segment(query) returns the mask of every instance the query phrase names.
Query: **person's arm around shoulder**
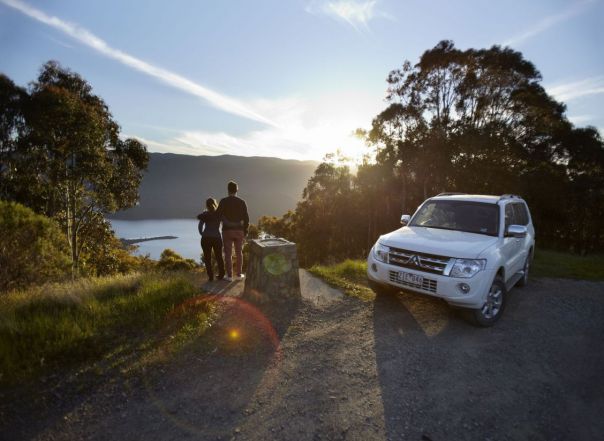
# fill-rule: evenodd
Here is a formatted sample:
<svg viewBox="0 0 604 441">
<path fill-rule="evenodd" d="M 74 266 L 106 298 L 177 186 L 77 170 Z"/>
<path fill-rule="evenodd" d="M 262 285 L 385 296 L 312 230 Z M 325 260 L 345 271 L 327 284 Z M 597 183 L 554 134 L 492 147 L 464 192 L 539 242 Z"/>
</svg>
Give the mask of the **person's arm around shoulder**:
<svg viewBox="0 0 604 441">
<path fill-rule="evenodd" d="M 198 226 L 198 230 L 200 235 L 203 235 L 204 226 L 205 222 L 205 212 L 198 214 L 197 218 L 199 221 Z"/>
</svg>

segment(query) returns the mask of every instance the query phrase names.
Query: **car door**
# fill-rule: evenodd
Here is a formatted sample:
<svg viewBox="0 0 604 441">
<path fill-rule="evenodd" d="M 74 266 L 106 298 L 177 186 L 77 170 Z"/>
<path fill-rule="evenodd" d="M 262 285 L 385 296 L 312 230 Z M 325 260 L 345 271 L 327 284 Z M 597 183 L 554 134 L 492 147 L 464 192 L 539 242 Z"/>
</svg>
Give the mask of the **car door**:
<svg viewBox="0 0 604 441">
<path fill-rule="evenodd" d="M 503 244 L 501 252 L 504 258 L 504 265 L 506 278 L 506 282 L 513 275 L 522 269 L 523 262 L 521 254 L 522 244 L 522 239 L 508 236 L 505 234 L 509 225 L 514 225 L 517 220 L 516 217 L 514 208 L 512 203 L 507 203 L 504 208 L 504 220 L 505 218 Z"/>
</svg>

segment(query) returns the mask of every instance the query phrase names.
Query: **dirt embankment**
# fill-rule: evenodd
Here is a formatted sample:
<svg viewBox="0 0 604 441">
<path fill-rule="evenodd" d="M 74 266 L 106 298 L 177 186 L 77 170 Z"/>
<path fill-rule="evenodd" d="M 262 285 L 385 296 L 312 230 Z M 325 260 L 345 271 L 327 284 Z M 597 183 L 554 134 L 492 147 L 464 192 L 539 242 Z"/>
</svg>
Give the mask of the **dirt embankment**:
<svg viewBox="0 0 604 441">
<path fill-rule="evenodd" d="M 533 280 L 529 287 L 512 291 L 505 315 L 494 328 L 482 329 L 470 326 L 440 300 L 414 294 L 380 297 L 369 303 L 339 295 L 313 280 L 304 278 L 302 286 L 313 287 L 308 300 L 290 311 L 270 311 L 271 320 L 254 308 L 236 300 L 238 284 L 227 294 L 234 296 L 231 309 L 199 344 L 167 363 L 132 379 L 113 378 L 96 388 L 71 397 L 58 397 L 44 410 L 35 414 L 20 411 L 19 396 L 3 394 L 4 421 L 0 439 L 70 440 L 75 439 L 129 440 L 236 439 L 263 440 L 270 439 L 435 440 L 505 440 L 509 439 L 592 440 L 604 434 L 604 351 L 601 344 L 604 333 L 604 283 L 543 279 Z M 325 297 L 316 293 L 325 288 Z"/>
</svg>

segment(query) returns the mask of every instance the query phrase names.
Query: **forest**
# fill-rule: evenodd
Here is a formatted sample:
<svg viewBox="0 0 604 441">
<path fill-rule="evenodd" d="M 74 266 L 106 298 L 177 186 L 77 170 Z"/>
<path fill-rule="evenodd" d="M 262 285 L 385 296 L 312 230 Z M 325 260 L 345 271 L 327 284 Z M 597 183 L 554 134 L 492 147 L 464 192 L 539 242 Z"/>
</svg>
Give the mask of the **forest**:
<svg viewBox="0 0 604 441">
<path fill-rule="evenodd" d="M 542 77 L 536 67 L 519 52 L 498 46 L 487 49 L 458 50 L 451 41 L 441 41 L 435 47 L 424 52 L 416 64 L 406 61 L 387 75 L 387 107 L 372 120 L 371 129 L 355 132 L 368 144 L 368 155 L 353 173 L 343 152 L 326 156 L 309 181 L 296 208 L 280 217 L 262 217 L 259 222 L 259 229 L 297 242 L 303 264 L 332 263 L 348 258 L 363 258 L 379 236 L 398 227 L 401 214 L 412 214 L 426 198 L 444 192 L 459 192 L 475 194 L 519 194 L 529 203 L 537 234 L 537 246 L 583 254 L 603 251 L 604 185 L 604 144 L 600 133 L 594 127 L 577 127 L 568 120 L 565 105 L 551 97 L 541 84 Z"/>
</svg>

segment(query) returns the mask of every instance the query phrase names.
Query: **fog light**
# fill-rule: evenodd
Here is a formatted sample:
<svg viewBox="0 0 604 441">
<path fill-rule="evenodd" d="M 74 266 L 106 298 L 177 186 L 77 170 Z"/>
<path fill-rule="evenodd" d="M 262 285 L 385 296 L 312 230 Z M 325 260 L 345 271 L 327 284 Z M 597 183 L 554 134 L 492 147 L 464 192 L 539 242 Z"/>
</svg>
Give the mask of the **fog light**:
<svg viewBox="0 0 604 441">
<path fill-rule="evenodd" d="M 468 284 L 464 283 L 460 283 L 457 285 L 459 289 L 462 293 L 466 294 L 470 292 L 470 287 Z"/>
<path fill-rule="evenodd" d="M 376 264 L 374 263 L 371 264 L 371 269 L 375 272 L 377 272 L 378 269 Z"/>
</svg>

